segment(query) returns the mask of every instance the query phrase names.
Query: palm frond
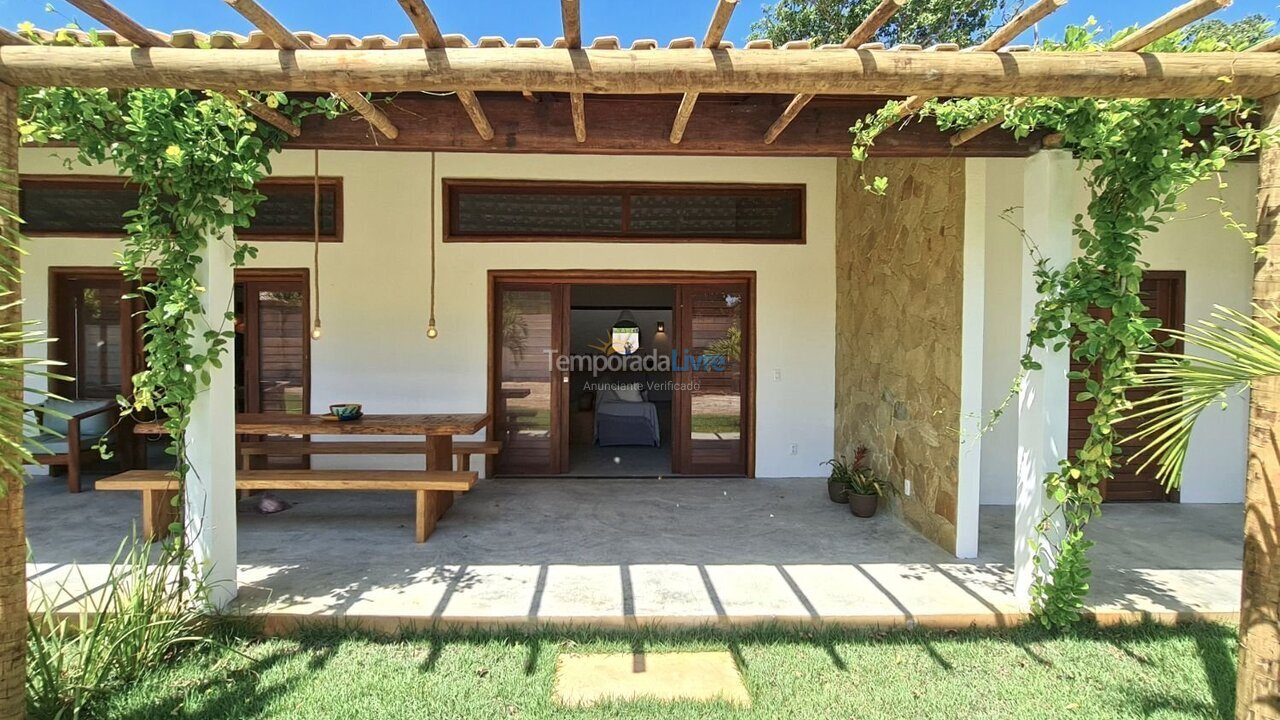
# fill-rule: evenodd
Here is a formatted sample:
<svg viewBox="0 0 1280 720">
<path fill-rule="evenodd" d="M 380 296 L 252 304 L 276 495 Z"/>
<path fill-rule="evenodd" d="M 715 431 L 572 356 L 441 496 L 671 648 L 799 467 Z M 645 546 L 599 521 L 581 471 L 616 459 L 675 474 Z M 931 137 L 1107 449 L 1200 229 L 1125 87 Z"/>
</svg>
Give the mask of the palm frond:
<svg viewBox="0 0 1280 720">
<path fill-rule="evenodd" d="M 1136 367 L 1135 387 L 1152 391 L 1150 395 L 1133 401 L 1128 417 L 1141 421 L 1138 428 L 1125 442 L 1140 441 L 1143 445 L 1134 457 L 1142 460 L 1139 470 L 1157 464 L 1157 478 L 1168 488 L 1175 488 L 1180 481 L 1193 429 L 1197 420 L 1215 402 L 1225 404 L 1231 392 L 1244 392 L 1256 379 L 1280 375 L 1280 318 L 1275 310 L 1255 306 L 1255 318 L 1226 307 L 1216 306 L 1209 319 L 1201 321 L 1184 331 L 1169 331 L 1172 337 L 1209 353 L 1207 358 L 1183 353 L 1159 352 L 1145 354 Z"/>
</svg>

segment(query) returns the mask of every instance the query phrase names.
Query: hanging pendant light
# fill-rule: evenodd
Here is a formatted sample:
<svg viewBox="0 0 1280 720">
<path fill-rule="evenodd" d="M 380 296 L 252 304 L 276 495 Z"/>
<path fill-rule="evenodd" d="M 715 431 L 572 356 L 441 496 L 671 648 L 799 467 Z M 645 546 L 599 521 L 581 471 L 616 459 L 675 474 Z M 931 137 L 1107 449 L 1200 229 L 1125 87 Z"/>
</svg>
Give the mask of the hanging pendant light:
<svg viewBox="0 0 1280 720">
<path fill-rule="evenodd" d="M 311 336 L 315 340 L 319 340 L 322 335 L 322 327 L 320 313 L 319 251 L 320 247 L 320 203 L 319 162 L 318 149 L 314 149 L 313 154 L 313 283 L 313 294 L 315 298 L 315 316 Z"/>
<path fill-rule="evenodd" d="M 439 333 L 436 324 L 435 306 L 436 296 L 436 231 L 434 215 L 436 196 L 436 153 L 432 152 L 430 158 L 429 226 L 430 256 L 430 284 L 429 288 L 430 300 L 429 319 L 426 333 L 427 339 L 436 339 Z"/>
</svg>

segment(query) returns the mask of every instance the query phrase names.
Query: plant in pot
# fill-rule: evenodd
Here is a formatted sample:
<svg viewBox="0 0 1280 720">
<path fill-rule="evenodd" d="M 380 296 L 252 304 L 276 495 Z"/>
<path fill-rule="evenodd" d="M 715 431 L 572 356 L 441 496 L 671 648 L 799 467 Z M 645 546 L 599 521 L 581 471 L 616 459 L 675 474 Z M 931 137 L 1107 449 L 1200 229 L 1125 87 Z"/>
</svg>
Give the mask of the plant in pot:
<svg viewBox="0 0 1280 720">
<path fill-rule="evenodd" d="M 822 464 L 830 466 L 831 470 L 827 482 L 827 490 L 830 501 L 837 503 L 848 503 L 847 493 L 849 486 L 849 479 L 854 467 L 840 456 L 827 461 Z"/>
<path fill-rule="evenodd" d="M 866 518 L 874 516 L 878 508 L 879 500 L 884 494 L 887 487 L 887 483 L 875 475 L 874 471 L 866 467 L 855 467 L 850 470 L 846 492 L 851 513 L 856 516 Z"/>
</svg>

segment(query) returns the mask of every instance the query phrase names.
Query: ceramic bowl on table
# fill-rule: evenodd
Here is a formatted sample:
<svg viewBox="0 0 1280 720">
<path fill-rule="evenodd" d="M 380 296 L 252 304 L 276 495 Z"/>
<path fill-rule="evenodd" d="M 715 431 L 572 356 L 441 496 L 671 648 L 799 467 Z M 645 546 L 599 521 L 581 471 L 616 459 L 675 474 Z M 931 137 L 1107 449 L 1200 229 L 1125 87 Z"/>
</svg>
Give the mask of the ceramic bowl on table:
<svg viewBox="0 0 1280 720">
<path fill-rule="evenodd" d="M 354 420 L 362 417 L 362 405 L 358 403 L 341 403 L 339 404 L 331 404 L 329 407 L 331 415 L 341 421 Z"/>
</svg>

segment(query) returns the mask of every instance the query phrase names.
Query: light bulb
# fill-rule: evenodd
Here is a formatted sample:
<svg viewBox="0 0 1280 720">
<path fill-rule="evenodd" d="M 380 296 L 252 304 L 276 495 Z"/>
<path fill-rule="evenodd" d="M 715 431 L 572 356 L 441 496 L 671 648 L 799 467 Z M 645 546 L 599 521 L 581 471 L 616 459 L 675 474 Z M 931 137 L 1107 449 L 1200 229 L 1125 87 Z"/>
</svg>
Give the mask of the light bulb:
<svg viewBox="0 0 1280 720">
<path fill-rule="evenodd" d="M 321 339 L 322 333 L 321 324 L 319 320 L 315 320 L 311 334 L 311 337 L 316 340 Z"/>
<path fill-rule="evenodd" d="M 438 331 L 436 326 L 434 320 L 430 321 L 427 329 L 426 334 L 429 339 L 435 339 L 438 335 Z"/>
</svg>

